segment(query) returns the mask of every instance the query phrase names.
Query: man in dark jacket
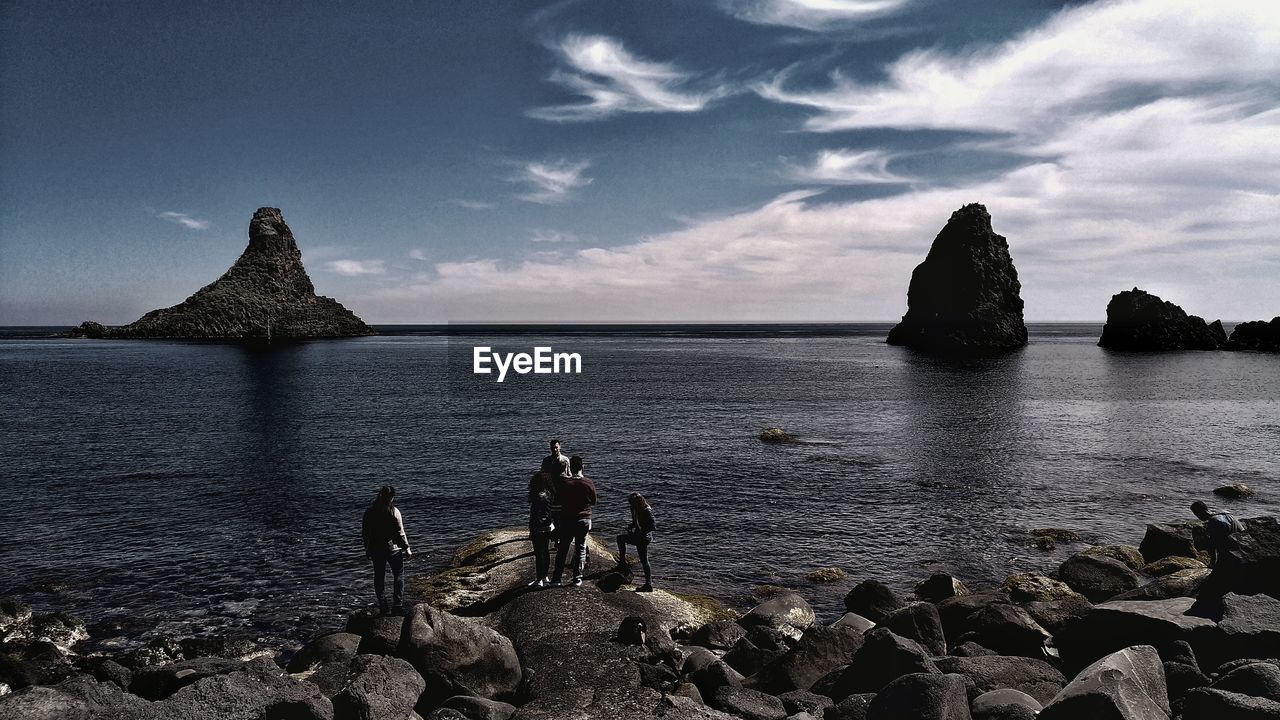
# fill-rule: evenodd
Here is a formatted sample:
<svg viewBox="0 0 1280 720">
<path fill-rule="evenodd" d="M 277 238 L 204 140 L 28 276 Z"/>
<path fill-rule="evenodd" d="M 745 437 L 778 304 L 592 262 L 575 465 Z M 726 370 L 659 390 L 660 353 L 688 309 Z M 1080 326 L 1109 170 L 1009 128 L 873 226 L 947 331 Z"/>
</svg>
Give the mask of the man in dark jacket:
<svg viewBox="0 0 1280 720">
<path fill-rule="evenodd" d="M 587 536 L 591 528 L 592 511 L 597 499 L 596 489 L 593 482 L 583 474 L 584 464 L 581 457 L 576 455 L 569 459 L 571 476 L 556 479 L 556 498 L 559 508 L 556 524 L 559 539 L 552 585 L 560 585 L 571 540 L 575 549 L 573 586 L 581 585 L 586 563 L 586 546 Z"/>
<path fill-rule="evenodd" d="M 553 438 L 550 442 L 550 454 L 541 461 L 540 472 L 547 473 L 553 477 L 568 477 L 571 473 L 569 465 L 569 459 L 561 453 L 561 441 Z"/>
</svg>

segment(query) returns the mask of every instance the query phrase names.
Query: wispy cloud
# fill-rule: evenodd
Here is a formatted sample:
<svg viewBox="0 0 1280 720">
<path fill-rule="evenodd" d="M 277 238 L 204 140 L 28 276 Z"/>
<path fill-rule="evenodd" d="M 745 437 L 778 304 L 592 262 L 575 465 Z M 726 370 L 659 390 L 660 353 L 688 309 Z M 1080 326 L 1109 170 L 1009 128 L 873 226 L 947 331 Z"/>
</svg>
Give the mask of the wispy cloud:
<svg viewBox="0 0 1280 720">
<path fill-rule="evenodd" d="M 382 275 L 386 273 L 385 262 L 381 260 L 367 260 L 341 259 L 326 262 L 323 267 L 330 272 L 340 275 L 350 277 L 374 275 Z"/>
<path fill-rule="evenodd" d="M 579 237 L 573 233 L 554 230 L 542 229 L 538 229 L 534 231 L 530 241 L 536 243 L 550 243 L 554 244 L 567 243 L 577 243 L 581 241 Z"/>
<path fill-rule="evenodd" d="M 620 113 L 698 112 L 713 101 L 731 93 L 727 86 L 714 80 L 698 80 L 697 76 L 672 64 L 648 60 L 632 54 L 618 39 L 600 35 L 569 34 L 554 46 L 564 66 L 552 72 L 550 79 L 586 99 L 581 102 L 532 109 L 526 114 L 542 120 L 565 122 L 600 120 Z"/>
<path fill-rule="evenodd" d="M 199 219 L 185 213 L 169 211 L 155 213 L 157 217 L 166 220 L 176 223 L 193 230 L 206 230 L 212 225 L 208 220 Z"/>
<path fill-rule="evenodd" d="M 512 180 L 516 182 L 527 183 L 531 188 L 529 192 L 517 195 L 518 199 L 539 204 L 556 204 L 568 200 L 574 191 L 590 184 L 594 180 L 584 175 L 591 162 L 586 160 L 575 162 L 563 159 L 551 162 L 531 162 L 525 165 Z"/>
<path fill-rule="evenodd" d="M 415 248 L 408 251 L 408 256 L 409 258 L 416 261 L 424 261 L 428 260 L 428 254 L 422 249 Z"/>
<path fill-rule="evenodd" d="M 825 149 L 816 154 L 810 162 L 803 164 L 788 163 L 787 173 L 790 178 L 799 182 L 841 185 L 904 183 L 911 181 L 890 171 L 887 166 L 893 158 L 888 152 L 877 150 Z"/>
<path fill-rule="evenodd" d="M 722 9 L 739 19 L 758 24 L 785 26 L 817 31 L 844 28 L 854 23 L 889 14 L 899 10 L 909 4 L 910 0 L 721 0 L 720 5 Z"/>
<path fill-rule="evenodd" d="M 483 210 L 495 208 L 495 204 L 490 202 L 480 201 L 465 199 L 458 199 L 453 201 L 453 203 L 465 209 L 474 210 Z"/>
</svg>

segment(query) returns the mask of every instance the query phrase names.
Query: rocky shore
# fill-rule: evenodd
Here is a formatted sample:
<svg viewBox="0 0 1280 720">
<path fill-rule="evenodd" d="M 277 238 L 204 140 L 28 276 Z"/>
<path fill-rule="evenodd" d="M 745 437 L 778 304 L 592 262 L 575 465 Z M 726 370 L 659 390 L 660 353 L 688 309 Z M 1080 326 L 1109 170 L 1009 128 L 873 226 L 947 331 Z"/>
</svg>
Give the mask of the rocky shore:
<svg viewBox="0 0 1280 720">
<path fill-rule="evenodd" d="M 417 584 L 424 601 L 395 616 L 357 609 L 344 626 L 314 639 L 288 657 L 244 640 L 195 638 L 160 640 L 116 656 L 75 652 L 87 637 L 83 624 L 64 614 L 38 614 L 14 600 L 0 601 L 0 720 L 104 718 L 258 720 L 467 720 L 631 718 L 786 720 L 1083 720 L 1095 718 L 1213 720 L 1280 716 L 1280 524 L 1275 517 L 1246 518 L 1230 571 L 1207 568 L 1205 531 L 1198 521 L 1149 524 L 1138 546 L 1097 545 L 1072 555 L 1051 574 L 1015 573 L 997 587 L 971 588 L 948 574 L 924 578 L 910 595 L 900 596 L 874 579 L 863 579 L 845 596 L 846 614 L 820 620 L 801 595 L 783 590 L 741 616 L 708 598 L 667 592 L 637 593 L 629 578 L 612 571 L 616 558 L 593 540 L 586 585 L 531 590 L 532 559 L 523 531 L 486 533 L 456 553 L 450 568 Z"/>
</svg>

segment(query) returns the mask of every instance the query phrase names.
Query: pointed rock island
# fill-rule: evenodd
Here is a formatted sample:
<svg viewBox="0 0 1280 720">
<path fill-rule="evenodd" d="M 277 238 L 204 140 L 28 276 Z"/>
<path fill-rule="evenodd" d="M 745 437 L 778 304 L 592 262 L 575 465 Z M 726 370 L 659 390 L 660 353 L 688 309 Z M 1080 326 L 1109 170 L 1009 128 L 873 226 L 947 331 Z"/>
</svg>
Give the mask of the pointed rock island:
<svg viewBox="0 0 1280 720">
<path fill-rule="evenodd" d="M 79 337 L 125 339 L 304 339 L 364 336 L 375 334 L 372 328 L 334 299 L 318 295 L 303 265 L 301 254 L 291 231 L 278 208 L 263 207 L 255 212 L 249 226 L 249 244 L 231 268 L 214 282 L 202 288 L 178 305 L 149 312 L 137 321 L 120 327 L 107 327 L 94 322 L 85 322 L 70 333 Z"/>
<path fill-rule="evenodd" d="M 974 355 L 1004 352 L 1024 346 L 1027 342 L 1019 280 L 1010 255 L 1006 238 L 993 232 L 990 214 L 982 204 L 969 204 L 954 212 L 946 225 L 936 237 L 926 258 L 913 272 L 908 293 L 908 310 L 901 322 L 890 331 L 886 342 L 938 354 L 955 355 Z"/>
</svg>

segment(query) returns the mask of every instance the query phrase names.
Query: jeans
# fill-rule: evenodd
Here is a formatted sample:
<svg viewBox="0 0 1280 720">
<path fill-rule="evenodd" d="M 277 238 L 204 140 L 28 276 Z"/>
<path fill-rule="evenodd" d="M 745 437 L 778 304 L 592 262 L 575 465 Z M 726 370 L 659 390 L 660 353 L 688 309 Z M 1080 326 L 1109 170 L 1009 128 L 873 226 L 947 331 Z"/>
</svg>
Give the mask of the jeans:
<svg viewBox="0 0 1280 720">
<path fill-rule="evenodd" d="M 385 596 L 385 574 L 387 565 L 390 565 L 393 575 L 393 605 L 398 607 L 402 605 L 402 599 L 404 583 L 402 573 L 404 556 L 402 549 L 393 550 L 381 550 L 370 553 L 374 568 L 374 576 L 375 594 L 380 608 L 385 611 L 389 608 Z"/>
<path fill-rule="evenodd" d="M 555 573 L 552 580 L 558 582 L 562 577 L 571 540 L 575 549 L 574 564 L 574 579 L 583 577 L 586 561 L 586 539 L 591 527 L 591 520 L 587 518 L 568 522 L 558 523 L 557 530 L 559 544 L 556 555 Z"/>
<path fill-rule="evenodd" d="M 630 544 L 635 546 L 643 569 L 646 585 L 651 584 L 651 569 L 648 559 L 648 548 L 652 540 L 652 533 L 642 533 L 637 531 L 616 536 L 619 550 L 619 564 L 626 564 L 626 545 Z"/>
<path fill-rule="evenodd" d="M 530 539 L 532 543 L 535 557 L 535 567 L 536 579 L 540 580 L 549 577 L 550 565 L 550 542 L 554 531 L 530 531 Z"/>
</svg>

